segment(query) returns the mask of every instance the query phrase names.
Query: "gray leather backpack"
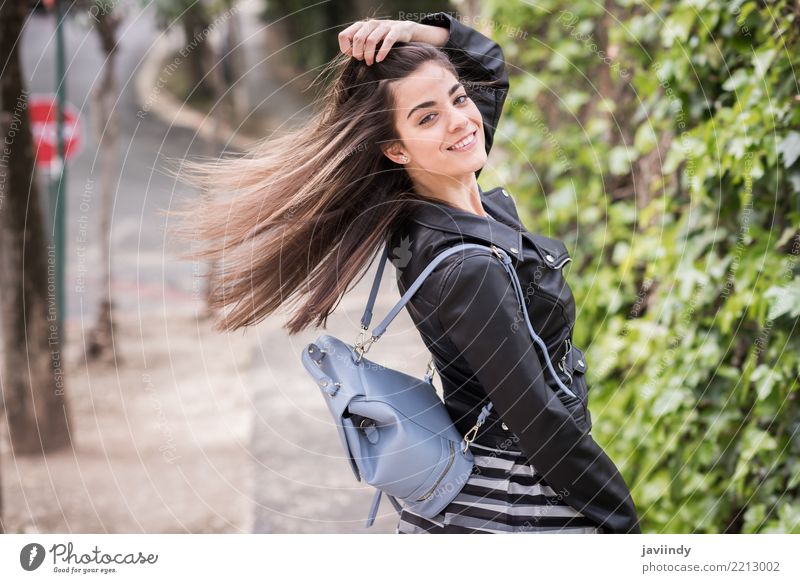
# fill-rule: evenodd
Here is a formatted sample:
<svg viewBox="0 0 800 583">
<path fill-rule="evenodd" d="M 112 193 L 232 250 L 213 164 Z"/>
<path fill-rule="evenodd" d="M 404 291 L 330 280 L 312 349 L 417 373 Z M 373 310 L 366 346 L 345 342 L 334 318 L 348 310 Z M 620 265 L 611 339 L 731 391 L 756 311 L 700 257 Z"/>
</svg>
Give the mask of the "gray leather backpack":
<svg viewBox="0 0 800 583">
<path fill-rule="evenodd" d="M 318 385 L 336 424 L 340 440 L 357 480 L 366 482 L 377 489 L 366 522 L 366 528 L 372 525 L 378 510 L 382 493 L 386 494 L 398 513 L 405 507 L 417 514 L 430 518 L 438 514 L 459 492 L 472 472 L 475 463 L 469 447 L 493 406 L 489 401 L 482 409 L 475 424 L 465 436 L 461 436 L 452 421 L 432 382 L 432 359 L 422 380 L 366 359 L 364 355 L 441 261 L 450 255 L 467 249 L 480 248 L 490 251 L 500 260 L 511 279 L 530 333 L 546 357 L 546 364 L 561 389 L 572 398 L 579 399 L 559 378 L 554 369 L 545 344 L 533 329 L 525 307 L 523 291 L 511 259 L 505 251 L 495 246 L 466 243 L 448 249 L 434 258 L 366 341 L 364 339 L 372 318 L 372 311 L 388 256 L 389 244 L 383 251 L 361 324 L 361 331 L 356 342 L 351 345 L 324 333 L 302 351 L 301 359 L 304 367 Z"/>
</svg>

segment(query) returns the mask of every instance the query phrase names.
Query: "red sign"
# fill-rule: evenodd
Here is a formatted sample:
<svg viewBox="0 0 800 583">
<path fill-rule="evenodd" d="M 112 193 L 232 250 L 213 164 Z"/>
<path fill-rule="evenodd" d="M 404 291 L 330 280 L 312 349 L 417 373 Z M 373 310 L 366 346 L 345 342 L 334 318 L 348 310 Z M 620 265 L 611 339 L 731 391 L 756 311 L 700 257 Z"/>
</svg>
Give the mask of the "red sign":
<svg viewBox="0 0 800 583">
<path fill-rule="evenodd" d="M 53 170 L 59 169 L 57 132 L 58 106 L 55 95 L 40 95 L 31 97 L 28 107 L 36 153 L 36 164 L 40 167 Z M 63 132 L 65 161 L 73 158 L 79 153 L 82 143 L 82 134 L 78 111 L 71 104 L 66 104 L 64 111 L 64 121 Z"/>
</svg>

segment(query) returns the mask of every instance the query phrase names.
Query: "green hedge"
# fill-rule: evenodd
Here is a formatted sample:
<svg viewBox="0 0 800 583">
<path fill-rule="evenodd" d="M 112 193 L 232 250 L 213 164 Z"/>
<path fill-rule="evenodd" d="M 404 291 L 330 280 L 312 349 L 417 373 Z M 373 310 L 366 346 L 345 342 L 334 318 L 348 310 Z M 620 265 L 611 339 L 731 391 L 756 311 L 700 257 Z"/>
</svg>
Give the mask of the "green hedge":
<svg viewBox="0 0 800 583">
<path fill-rule="evenodd" d="M 481 175 L 510 188 L 530 229 L 565 240 L 574 258 L 567 278 L 579 304 L 574 342 L 587 350 L 595 436 L 621 468 L 633 490 L 645 532 L 713 533 L 800 532 L 800 408 L 798 404 L 800 283 L 800 43 L 796 2 L 669 0 L 599 2 L 543 0 L 534 4 L 495 0 L 487 6 L 486 29 L 503 45 L 512 75 L 511 91 L 497 136 L 499 176 Z"/>
</svg>

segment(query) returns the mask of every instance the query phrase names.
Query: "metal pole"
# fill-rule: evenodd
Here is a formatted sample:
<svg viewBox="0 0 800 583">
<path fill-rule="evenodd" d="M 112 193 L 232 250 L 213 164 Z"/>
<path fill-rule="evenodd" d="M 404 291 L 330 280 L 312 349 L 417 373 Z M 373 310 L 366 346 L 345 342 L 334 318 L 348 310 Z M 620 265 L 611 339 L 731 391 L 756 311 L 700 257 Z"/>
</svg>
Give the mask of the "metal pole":
<svg viewBox="0 0 800 583">
<path fill-rule="evenodd" d="M 65 189 L 66 174 L 64 134 L 66 98 L 65 58 L 63 28 L 63 9 L 61 0 L 56 0 L 55 4 L 56 12 L 56 64 L 57 123 L 57 140 L 58 148 L 54 214 L 55 277 L 57 316 L 57 325 L 60 332 L 60 341 L 65 344 L 64 328 L 63 323 L 65 316 L 65 290 L 64 286 L 65 258 L 65 217 L 66 211 L 65 198 L 66 194 Z"/>
</svg>

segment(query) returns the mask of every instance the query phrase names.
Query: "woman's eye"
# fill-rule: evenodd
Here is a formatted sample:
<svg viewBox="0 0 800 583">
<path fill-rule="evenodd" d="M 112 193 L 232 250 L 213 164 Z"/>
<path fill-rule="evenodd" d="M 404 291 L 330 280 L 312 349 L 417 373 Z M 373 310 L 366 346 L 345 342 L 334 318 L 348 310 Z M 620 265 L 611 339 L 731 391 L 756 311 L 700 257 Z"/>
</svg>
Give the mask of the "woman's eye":
<svg viewBox="0 0 800 583">
<path fill-rule="evenodd" d="M 462 94 L 456 98 L 455 103 L 460 104 L 460 103 L 464 103 L 468 97 L 466 94 Z M 428 122 L 429 117 L 434 115 L 435 114 L 431 113 L 422 118 L 419 123 L 419 125 L 422 125 Z M 463 98 L 465 100 L 463 101 L 458 101 Z"/>
</svg>

